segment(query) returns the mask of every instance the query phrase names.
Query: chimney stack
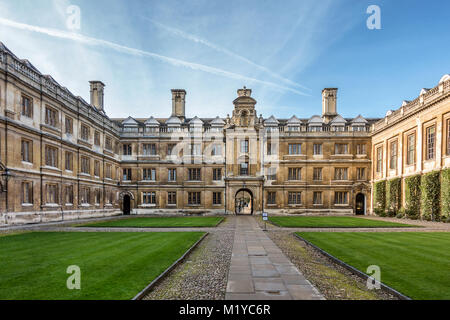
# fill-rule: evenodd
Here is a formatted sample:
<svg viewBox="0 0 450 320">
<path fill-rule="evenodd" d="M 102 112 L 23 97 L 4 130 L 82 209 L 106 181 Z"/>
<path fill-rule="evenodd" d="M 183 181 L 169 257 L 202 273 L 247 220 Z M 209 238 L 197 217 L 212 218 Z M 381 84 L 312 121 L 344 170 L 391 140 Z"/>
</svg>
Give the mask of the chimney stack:
<svg viewBox="0 0 450 320">
<path fill-rule="evenodd" d="M 185 118 L 185 101 L 186 91 L 183 89 L 173 89 L 171 90 L 172 94 L 172 116 L 176 116 L 181 118 Z"/>
<path fill-rule="evenodd" d="M 333 117 L 337 115 L 337 88 L 326 88 L 322 90 L 322 117 L 323 117 L 327 120 L 331 120 Z"/>
<path fill-rule="evenodd" d="M 90 81 L 90 104 L 94 106 L 97 110 L 102 111 L 104 110 L 104 89 L 105 85 L 100 81 Z"/>
</svg>

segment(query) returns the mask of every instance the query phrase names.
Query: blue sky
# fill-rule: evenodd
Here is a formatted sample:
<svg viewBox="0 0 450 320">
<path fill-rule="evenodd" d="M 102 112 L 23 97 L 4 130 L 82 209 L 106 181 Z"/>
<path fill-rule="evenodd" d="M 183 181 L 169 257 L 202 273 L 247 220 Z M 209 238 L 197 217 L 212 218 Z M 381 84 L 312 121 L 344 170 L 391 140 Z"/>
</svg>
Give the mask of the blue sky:
<svg viewBox="0 0 450 320">
<path fill-rule="evenodd" d="M 187 89 L 186 115 L 206 117 L 231 115 L 236 89 L 246 86 L 253 89 L 253 97 L 258 101 L 257 111 L 267 117 L 273 114 L 278 118 L 305 117 L 321 113 L 321 90 L 325 87 L 338 87 L 338 111 L 345 117 L 354 117 L 361 114 L 367 117 L 382 117 L 388 109 L 398 109 L 402 101 L 416 98 L 423 87 L 435 87 L 443 74 L 450 73 L 450 18 L 450 1 L 433 1 L 326 0 L 315 1 L 289 0 L 278 1 L 250 0 L 245 1 L 179 0 L 142 1 L 102 0 L 90 1 L 80 0 L 0 0 L 0 40 L 21 58 L 29 59 L 42 73 L 52 75 L 60 84 L 89 101 L 89 80 L 102 80 L 106 85 L 105 99 L 106 111 L 110 117 L 168 117 L 171 111 L 171 88 Z M 69 5 L 78 5 L 81 11 L 81 29 L 74 32 L 66 28 L 67 15 L 66 10 Z M 381 9 L 381 30 L 369 30 L 366 26 L 367 15 L 366 10 L 369 5 L 378 5 Z"/>
</svg>

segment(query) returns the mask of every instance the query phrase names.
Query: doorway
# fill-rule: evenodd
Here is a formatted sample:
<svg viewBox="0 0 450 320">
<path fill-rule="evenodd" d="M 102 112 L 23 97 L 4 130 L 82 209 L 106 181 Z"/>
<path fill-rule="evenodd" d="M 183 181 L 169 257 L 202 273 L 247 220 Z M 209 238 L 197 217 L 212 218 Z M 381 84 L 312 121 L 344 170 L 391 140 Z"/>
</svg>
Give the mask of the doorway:
<svg viewBox="0 0 450 320">
<path fill-rule="evenodd" d="M 356 196 L 355 214 L 358 215 L 365 215 L 365 206 L 366 208 L 365 199 L 365 195 L 361 193 L 358 193 Z"/>
<path fill-rule="evenodd" d="M 252 215 L 253 213 L 253 196 L 250 190 L 245 189 L 241 189 L 236 193 L 235 200 L 235 213 L 238 215 Z"/>
<path fill-rule="evenodd" d="M 123 196 L 123 214 L 126 215 L 130 215 L 131 209 L 131 200 L 130 196 L 126 194 L 126 195 Z"/>
</svg>

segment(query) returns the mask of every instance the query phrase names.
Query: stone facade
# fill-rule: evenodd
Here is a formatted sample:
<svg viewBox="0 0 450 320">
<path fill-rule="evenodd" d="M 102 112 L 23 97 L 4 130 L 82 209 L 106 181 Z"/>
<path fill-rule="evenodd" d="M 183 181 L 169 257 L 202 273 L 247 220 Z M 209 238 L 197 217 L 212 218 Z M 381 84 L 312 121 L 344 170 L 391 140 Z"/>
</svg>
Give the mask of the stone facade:
<svg viewBox="0 0 450 320">
<path fill-rule="evenodd" d="M 90 104 L 57 83 L 51 76 L 43 75 L 27 60 L 20 60 L 0 42 L 0 167 L 1 174 L 0 225 L 53 221 L 120 214 L 236 214 L 259 214 L 263 211 L 274 213 L 321 214 L 369 214 L 371 210 L 371 180 L 384 179 L 387 172 L 377 175 L 372 164 L 377 146 L 385 147 L 397 131 L 402 129 L 401 137 L 417 126 L 415 111 L 404 111 L 410 116 L 398 118 L 399 110 L 384 119 L 344 118 L 337 113 L 337 88 L 327 88 L 322 91 L 322 114 L 304 120 L 294 116 L 289 119 L 264 118 L 256 112 L 257 101 L 253 98 L 251 89 L 238 89 L 231 116 L 210 118 L 185 118 L 187 92 L 181 89 L 172 89 L 172 112 L 170 118 L 127 119 L 111 119 L 106 115 L 103 103 L 105 85 L 99 81 L 91 81 Z M 450 112 L 448 100 L 449 80 L 444 80 L 437 88 L 420 95 L 420 137 L 430 122 L 435 123 L 438 137 L 447 129 L 445 109 Z M 443 152 L 437 150 L 435 166 L 447 165 Z M 441 102 L 430 102 L 430 92 L 436 92 Z M 431 165 L 421 161 L 414 170 L 423 170 Z M 407 169 L 399 161 L 397 174 L 404 174 Z M 440 105 L 438 115 L 428 102 Z M 442 138 L 437 138 L 438 145 L 443 143 Z"/>
</svg>

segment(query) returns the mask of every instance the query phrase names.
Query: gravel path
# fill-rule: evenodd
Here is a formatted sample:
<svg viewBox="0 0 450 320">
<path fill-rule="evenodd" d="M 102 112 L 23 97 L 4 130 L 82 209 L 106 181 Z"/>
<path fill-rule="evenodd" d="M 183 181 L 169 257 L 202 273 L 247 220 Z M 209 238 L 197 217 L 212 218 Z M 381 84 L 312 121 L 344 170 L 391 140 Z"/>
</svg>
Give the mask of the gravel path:
<svg viewBox="0 0 450 320">
<path fill-rule="evenodd" d="M 230 264 L 233 246 L 235 230 L 235 219 L 226 219 L 198 245 L 183 263 L 179 265 L 165 278 L 158 284 L 154 288 L 143 300 L 223 300 L 225 296 L 228 272 Z"/>
</svg>

